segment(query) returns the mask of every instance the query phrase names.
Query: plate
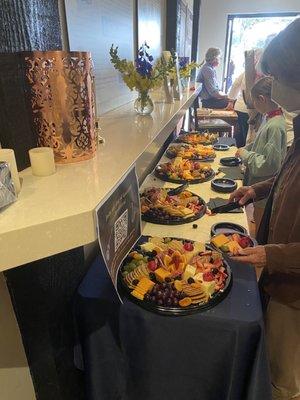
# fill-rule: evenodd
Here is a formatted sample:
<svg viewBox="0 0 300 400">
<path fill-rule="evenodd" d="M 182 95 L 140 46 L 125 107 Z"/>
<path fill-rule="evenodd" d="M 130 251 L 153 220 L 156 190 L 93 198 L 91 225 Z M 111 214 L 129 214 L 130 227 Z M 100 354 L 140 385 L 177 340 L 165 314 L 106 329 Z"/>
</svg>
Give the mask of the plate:
<svg viewBox="0 0 300 400">
<path fill-rule="evenodd" d="M 149 211 L 143 212 L 143 208 L 150 207 L 151 196 L 155 198 L 158 193 L 146 194 L 146 190 L 165 191 L 171 190 L 171 188 L 151 188 L 147 189 L 144 189 L 140 196 L 141 200 L 141 216 L 144 221 L 156 224 L 165 225 L 179 225 L 189 223 L 194 221 L 202 217 L 206 212 L 206 205 L 203 199 L 197 195 L 187 190 L 183 191 L 191 194 L 191 197 L 197 197 L 200 206 L 202 206 L 199 211 L 192 215 L 186 218 L 179 216 L 172 215 L 168 216 L 163 216 L 160 211 L 158 213 L 156 208 L 154 211 L 150 209 Z M 187 208 L 191 208 L 187 206 L 190 203 L 186 203 Z M 168 203 L 164 206 L 168 207 Z M 186 201 L 188 198 L 186 196 Z"/>
<path fill-rule="evenodd" d="M 191 184 L 195 184 L 205 182 L 211 180 L 215 175 L 215 173 L 210 166 L 206 166 L 204 167 L 208 169 L 207 170 L 205 174 L 205 178 L 186 179 L 182 178 L 171 178 L 167 173 L 163 171 L 163 167 L 165 167 L 167 163 L 162 163 L 157 166 L 154 171 L 155 176 L 164 181 L 181 184 L 187 183 Z M 197 163 L 197 161 L 185 160 L 185 162 L 193 163 Z M 179 166 L 177 170 L 180 170 Z"/>
<path fill-rule="evenodd" d="M 218 236 L 220 238 L 219 239 L 224 237 L 224 236 L 228 238 L 230 237 L 230 242 L 235 242 L 235 241 L 232 236 L 233 235 L 238 235 L 243 241 L 244 239 L 242 238 L 247 238 L 248 244 L 247 246 L 246 245 L 242 245 L 238 242 L 242 248 L 247 247 L 251 247 L 255 247 L 257 244 L 256 240 L 251 237 L 250 235 L 241 233 L 233 232 L 228 232 L 226 233 L 220 233 L 216 235 L 213 236 L 210 241 L 210 244 L 212 247 L 214 249 L 221 252 L 223 255 L 227 257 L 233 254 L 234 254 L 234 252 L 222 250 L 222 245 L 219 246 L 214 242 Z M 224 245 L 227 246 L 226 242 Z"/>
<path fill-rule="evenodd" d="M 229 150 L 230 146 L 225 144 L 214 144 L 213 147 L 214 150 L 219 151 L 225 151 Z"/>
<path fill-rule="evenodd" d="M 234 223 L 228 222 L 222 222 L 214 224 L 211 228 L 211 236 L 213 236 L 222 233 L 238 233 L 247 234 L 247 230 L 243 227 L 240 225 Z"/>
<path fill-rule="evenodd" d="M 181 135 L 176 139 L 176 143 L 177 142 L 181 143 L 194 144 L 211 145 L 215 143 L 216 143 L 219 138 L 219 134 L 214 133 L 202 132 L 204 133 L 196 132 L 189 132 L 189 133 Z"/>
<path fill-rule="evenodd" d="M 169 316 L 179 316 L 191 314 L 209 309 L 215 306 L 226 297 L 230 290 L 232 282 L 232 274 L 231 269 L 227 261 L 223 259 L 220 252 L 215 252 L 208 250 L 212 253 L 216 263 L 214 267 L 218 275 L 211 274 L 216 277 L 211 280 L 217 282 L 219 278 L 223 280 L 223 288 L 213 293 L 210 298 L 205 300 L 201 303 L 191 304 L 185 307 L 180 307 L 179 304 L 175 306 L 171 304 L 176 296 L 177 302 L 188 296 L 195 301 L 203 296 L 201 294 L 201 289 L 196 288 L 190 283 L 188 284 L 184 279 L 179 281 L 184 285 L 184 290 L 188 291 L 193 290 L 192 294 L 188 295 L 181 291 L 177 290 L 174 286 L 175 278 L 170 278 L 171 282 L 159 282 L 151 275 L 154 285 L 160 285 L 149 289 L 149 296 L 145 299 L 139 299 L 132 294 L 132 291 L 135 290 L 136 286 L 129 287 L 133 281 L 129 271 L 125 276 L 125 271 L 132 262 L 132 250 L 130 253 L 130 258 L 125 259 L 119 271 L 118 280 L 120 291 L 130 300 L 147 310 L 159 314 Z M 158 238 L 152 238 L 148 236 L 142 236 L 133 250 L 142 255 L 141 265 L 133 268 L 133 276 L 140 276 L 140 281 L 143 275 L 139 275 L 139 269 L 143 271 L 142 273 L 149 273 L 148 265 L 144 259 L 148 257 L 148 253 L 152 260 L 156 260 L 157 253 L 153 259 L 152 252 L 142 250 L 141 245 Z M 189 240 L 174 238 L 160 238 L 164 241 L 178 241 L 184 244 L 188 244 L 193 246 L 193 250 L 196 245 L 201 246 L 199 243 Z M 212 257 L 205 251 L 206 255 L 199 257 Z M 224 272 L 220 272 L 220 268 L 224 268 Z M 170 301 L 170 305 L 166 305 L 166 301 Z M 170 288 L 173 294 L 170 297 Z M 157 302 L 161 300 L 162 306 Z M 139 263 L 137 260 L 132 263 Z M 193 293 L 196 290 L 199 294 Z M 139 283 L 135 281 L 135 286 Z M 157 294 L 158 290 L 162 293 Z M 143 268 L 146 264 L 146 270 Z M 166 300 L 170 298 L 173 300 Z M 149 278 L 146 278 L 147 282 Z"/>
<path fill-rule="evenodd" d="M 226 178 L 216 178 L 218 179 L 214 179 L 211 183 L 211 187 L 214 191 L 222 193 L 230 193 L 234 191 L 237 187 L 237 183 L 234 180 Z"/>
<path fill-rule="evenodd" d="M 231 166 L 238 166 L 243 161 L 240 158 L 236 157 L 225 157 L 220 159 L 220 162 L 222 165 L 230 167 Z"/>
<path fill-rule="evenodd" d="M 192 151 L 194 150 L 197 155 L 197 150 L 200 151 L 202 150 L 197 148 L 197 145 L 181 144 L 183 145 L 170 145 L 165 154 L 168 158 L 172 159 L 177 157 L 179 156 L 185 159 L 187 159 L 204 162 L 213 162 L 216 156 L 215 154 L 207 155 L 207 156 L 199 154 L 198 152 L 198 155 L 189 156 L 184 153 L 185 150 L 188 155 L 189 150 Z M 182 154 L 180 155 L 173 150 L 172 152 L 172 149 L 176 149 L 177 148 L 181 148 Z M 205 146 L 203 150 L 208 149 Z M 202 146 L 203 145 L 198 145 L 198 146 Z M 214 151 L 211 152 L 214 153 Z"/>
</svg>

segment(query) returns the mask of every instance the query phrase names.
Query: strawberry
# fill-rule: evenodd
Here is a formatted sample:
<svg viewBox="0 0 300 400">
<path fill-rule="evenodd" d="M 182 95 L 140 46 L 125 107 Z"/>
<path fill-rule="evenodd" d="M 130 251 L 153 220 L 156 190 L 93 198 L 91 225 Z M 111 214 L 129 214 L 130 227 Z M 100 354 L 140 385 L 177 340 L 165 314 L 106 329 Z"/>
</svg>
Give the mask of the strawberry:
<svg viewBox="0 0 300 400">
<path fill-rule="evenodd" d="M 239 242 L 238 242 L 241 247 L 244 248 L 249 247 L 251 243 L 249 239 L 250 238 L 245 237 L 241 237 L 239 240 Z"/>
<path fill-rule="evenodd" d="M 184 249 L 187 251 L 193 251 L 194 249 L 194 247 L 192 243 L 188 242 L 187 241 L 184 245 Z"/>
<path fill-rule="evenodd" d="M 148 262 L 148 269 L 152 271 L 155 271 L 157 269 L 157 265 L 155 261 L 156 260 L 152 260 Z"/>
</svg>

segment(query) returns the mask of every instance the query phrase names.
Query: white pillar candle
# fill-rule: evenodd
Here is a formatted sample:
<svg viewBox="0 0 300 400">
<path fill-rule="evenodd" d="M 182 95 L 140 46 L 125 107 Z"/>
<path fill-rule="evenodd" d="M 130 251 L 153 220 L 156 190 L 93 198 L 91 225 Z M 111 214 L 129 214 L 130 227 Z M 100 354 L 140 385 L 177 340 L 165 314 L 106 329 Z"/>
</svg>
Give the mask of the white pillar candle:
<svg viewBox="0 0 300 400">
<path fill-rule="evenodd" d="M 36 176 L 47 176 L 51 175 L 55 173 L 55 166 L 53 149 L 48 147 L 40 147 L 34 148 L 29 150 L 29 154 L 31 165 L 32 170 L 32 174 Z"/>
<path fill-rule="evenodd" d="M 10 149 L 1 149 L 0 147 L 0 161 L 4 161 L 8 163 L 11 174 L 12 180 L 17 194 L 20 192 L 20 181 L 15 158 L 14 150 Z"/>
</svg>

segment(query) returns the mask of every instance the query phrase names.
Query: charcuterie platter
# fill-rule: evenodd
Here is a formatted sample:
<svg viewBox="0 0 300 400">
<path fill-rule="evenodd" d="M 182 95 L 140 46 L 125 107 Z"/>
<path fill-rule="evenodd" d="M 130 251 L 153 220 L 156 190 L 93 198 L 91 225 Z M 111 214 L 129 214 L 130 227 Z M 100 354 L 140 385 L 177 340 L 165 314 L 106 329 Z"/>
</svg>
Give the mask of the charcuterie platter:
<svg viewBox="0 0 300 400">
<path fill-rule="evenodd" d="M 177 316 L 189 314 L 210 308 L 224 299 L 230 289 L 232 278 L 231 269 L 220 252 L 206 249 L 204 244 L 194 241 L 175 238 L 164 238 L 143 236 L 124 261 L 119 272 L 119 279 L 121 287 L 128 298 L 147 310 L 161 314 Z"/>
</svg>

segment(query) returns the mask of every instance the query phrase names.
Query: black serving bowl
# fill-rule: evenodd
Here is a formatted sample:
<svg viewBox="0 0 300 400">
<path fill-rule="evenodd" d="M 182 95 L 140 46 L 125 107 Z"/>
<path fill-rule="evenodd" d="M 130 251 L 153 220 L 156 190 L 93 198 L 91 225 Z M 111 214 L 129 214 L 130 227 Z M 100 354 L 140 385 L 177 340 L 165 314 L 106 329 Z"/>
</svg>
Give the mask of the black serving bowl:
<svg viewBox="0 0 300 400">
<path fill-rule="evenodd" d="M 229 150 L 230 146 L 225 144 L 220 144 L 218 143 L 213 145 L 213 149 L 217 151 L 225 151 Z"/>
<path fill-rule="evenodd" d="M 214 224 L 211 228 L 211 233 L 210 231 L 211 237 L 221 233 L 227 234 L 225 233 L 232 233 L 247 234 L 247 232 L 246 228 L 245 228 L 240 225 L 234 223 L 228 222 L 222 222 Z"/>
<path fill-rule="evenodd" d="M 225 166 L 231 167 L 234 166 L 238 166 L 242 162 L 240 158 L 236 157 L 225 157 L 220 159 L 220 163 Z"/>
<path fill-rule="evenodd" d="M 212 190 L 222 193 L 230 193 L 234 191 L 237 187 L 237 183 L 234 180 L 226 178 L 218 178 L 213 180 L 212 179 L 211 186 Z"/>
</svg>

